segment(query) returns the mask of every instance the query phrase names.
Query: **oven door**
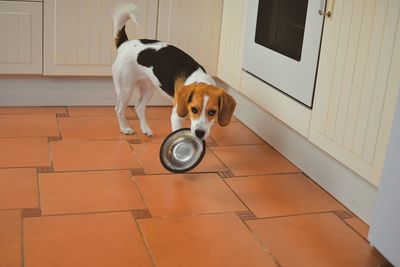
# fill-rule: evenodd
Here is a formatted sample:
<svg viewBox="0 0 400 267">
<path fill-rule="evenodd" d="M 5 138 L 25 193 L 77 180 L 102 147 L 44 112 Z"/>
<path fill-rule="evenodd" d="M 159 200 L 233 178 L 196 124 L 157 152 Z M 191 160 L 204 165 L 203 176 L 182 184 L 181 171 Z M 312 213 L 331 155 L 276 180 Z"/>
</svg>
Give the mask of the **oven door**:
<svg viewBox="0 0 400 267">
<path fill-rule="evenodd" d="M 315 83 L 323 23 L 323 18 L 318 12 L 320 5 L 325 1 L 317 0 L 248 0 L 248 5 L 245 34 L 245 39 L 243 61 L 243 68 L 247 71 L 286 94 L 306 105 L 311 108 Z"/>
</svg>

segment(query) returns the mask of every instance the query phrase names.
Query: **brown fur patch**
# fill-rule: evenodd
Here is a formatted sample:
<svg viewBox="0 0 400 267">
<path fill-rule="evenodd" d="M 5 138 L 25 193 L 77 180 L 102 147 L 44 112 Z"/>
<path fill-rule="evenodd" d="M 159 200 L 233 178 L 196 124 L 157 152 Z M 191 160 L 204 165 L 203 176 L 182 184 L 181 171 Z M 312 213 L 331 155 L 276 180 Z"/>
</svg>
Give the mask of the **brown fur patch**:
<svg viewBox="0 0 400 267">
<path fill-rule="evenodd" d="M 176 105 L 177 103 L 177 95 L 178 95 L 180 90 L 184 85 L 184 83 L 186 78 L 182 76 L 178 76 L 175 80 L 174 87 L 174 99 L 173 104 Z"/>
<path fill-rule="evenodd" d="M 209 98 L 206 108 L 206 115 L 209 121 L 214 119 L 218 119 L 218 121 L 221 126 L 227 126 L 230 122 L 236 104 L 233 98 L 222 89 L 205 83 L 197 83 L 186 86 L 183 86 L 175 91 L 174 103 L 177 107 L 178 115 L 184 118 L 188 113 L 191 119 L 197 119 L 201 114 L 203 107 L 204 96 L 207 95 Z"/>
</svg>

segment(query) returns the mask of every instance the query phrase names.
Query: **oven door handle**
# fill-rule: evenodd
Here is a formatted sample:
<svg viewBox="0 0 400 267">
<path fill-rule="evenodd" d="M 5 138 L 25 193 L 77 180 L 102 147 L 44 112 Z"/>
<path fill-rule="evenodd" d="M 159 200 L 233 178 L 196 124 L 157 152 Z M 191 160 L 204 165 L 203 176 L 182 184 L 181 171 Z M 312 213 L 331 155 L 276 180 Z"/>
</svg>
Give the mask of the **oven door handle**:
<svg viewBox="0 0 400 267">
<path fill-rule="evenodd" d="M 332 15 L 331 9 L 332 11 L 332 7 L 334 0 L 324 0 L 320 0 L 320 9 L 318 11 L 319 15 L 329 17 Z M 325 10 L 326 3 L 329 1 L 329 8 L 328 6 Z"/>
</svg>

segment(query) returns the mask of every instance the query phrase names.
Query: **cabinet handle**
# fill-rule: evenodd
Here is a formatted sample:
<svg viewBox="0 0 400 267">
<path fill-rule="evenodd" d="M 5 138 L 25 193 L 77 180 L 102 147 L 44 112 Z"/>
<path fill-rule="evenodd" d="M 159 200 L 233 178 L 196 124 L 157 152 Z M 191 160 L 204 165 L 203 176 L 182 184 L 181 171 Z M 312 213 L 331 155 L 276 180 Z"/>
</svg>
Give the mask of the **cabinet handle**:
<svg viewBox="0 0 400 267">
<path fill-rule="evenodd" d="M 330 0 L 321 0 L 320 3 L 320 9 L 318 11 L 319 15 L 329 17 L 333 14 L 332 13 L 330 10 L 332 10 L 332 4 L 334 0 L 329 1 Z M 325 10 L 325 6 L 327 1 L 330 3 L 329 8 L 327 6 L 326 11 L 323 10 Z"/>
<path fill-rule="evenodd" d="M 330 17 L 331 16 L 331 12 L 330 11 L 324 12 L 322 10 L 318 10 L 319 15 L 324 16 Z"/>
</svg>

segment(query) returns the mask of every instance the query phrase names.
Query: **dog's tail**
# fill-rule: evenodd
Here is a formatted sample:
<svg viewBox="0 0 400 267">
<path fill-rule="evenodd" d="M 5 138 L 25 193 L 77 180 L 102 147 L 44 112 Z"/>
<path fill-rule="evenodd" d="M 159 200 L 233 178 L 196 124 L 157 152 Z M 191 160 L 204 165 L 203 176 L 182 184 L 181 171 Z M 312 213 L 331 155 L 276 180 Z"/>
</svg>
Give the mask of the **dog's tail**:
<svg viewBox="0 0 400 267">
<path fill-rule="evenodd" d="M 126 34 L 125 27 L 126 22 L 131 18 L 133 22 L 138 25 L 139 21 L 139 11 L 137 7 L 133 4 L 125 4 L 116 9 L 113 14 L 114 34 L 114 39 L 117 49 L 120 45 L 128 40 L 128 38 Z"/>
</svg>

